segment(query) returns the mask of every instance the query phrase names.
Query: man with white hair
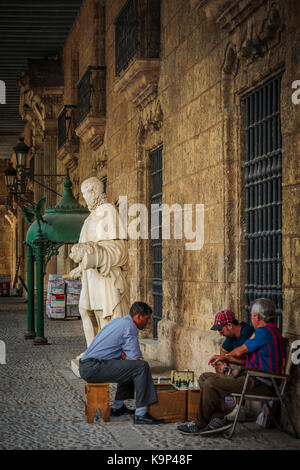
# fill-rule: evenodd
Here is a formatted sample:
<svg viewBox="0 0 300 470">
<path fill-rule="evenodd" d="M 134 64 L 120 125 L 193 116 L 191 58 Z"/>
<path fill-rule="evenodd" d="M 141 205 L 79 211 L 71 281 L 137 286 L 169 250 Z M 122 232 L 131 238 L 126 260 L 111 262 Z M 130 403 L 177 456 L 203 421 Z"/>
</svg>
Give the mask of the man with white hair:
<svg viewBox="0 0 300 470">
<path fill-rule="evenodd" d="M 254 301 L 251 306 L 251 319 L 255 332 L 253 336 L 246 340 L 244 344 L 227 353 L 213 356 L 208 362 L 213 366 L 223 362 L 243 365 L 250 369 L 259 370 L 279 374 L 283 373 L 285 354 L 284 342 L 280 332 L 275 324 L 275 305 L 270 299 L 260 298 Z M 242 369 L 235 377 L 212 373 L 204 373 L 199 377 L 200 397 L 197 418 L 194 423 L 178 426 L 178 430 L 184 434 L 208 436 L 226 429 L 230 426 L 220 406 L 225 397 L 232 393 L 241 393 L 245 382 L 246 371 Z M 250 377 L 248 383 L 246 392 L 256 395 L 273 395 L 272 382 L 262 382 L 260 377 Z"/>
<path fill-rule="evenodd" d="M 79 266 L 68 275 L 74 279 L 81 277 L 82 287 L 79 304 L 79 308 L 82 320 L 87 346 L 91 344 L 97 332 L 102 328 L 112 319 L 123 316 L 128 314 L 129 305 L 128 300 L 128 291 L 126 277 L 128 254 L 125 239 L 119 239 L 118 226 L 118 213 L 115 207 L 107 202 L 107 197 L 104 191 L 103 183 L 97 177 L 91 177 L 82 182 L 81 190 L 90 212 L 82 227 L 78 244 L 73 245 L 70 256 Z"/>
</svg>

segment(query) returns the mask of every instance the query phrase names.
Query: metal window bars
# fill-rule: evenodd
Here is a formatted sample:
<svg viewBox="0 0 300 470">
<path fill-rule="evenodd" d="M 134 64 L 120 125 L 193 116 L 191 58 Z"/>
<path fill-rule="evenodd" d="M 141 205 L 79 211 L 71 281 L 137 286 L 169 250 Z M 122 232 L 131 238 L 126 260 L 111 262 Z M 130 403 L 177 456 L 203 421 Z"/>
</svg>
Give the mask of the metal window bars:
<svg viewBox="0 0 300 470">
<path fill-rule="evenodd" d="M 74 105 L 65 105 L 59 114 L 57 120 L 58 118 L 58 151 L 66 142 L 66 141 L 71 139 L 72 120 L 75 120 L 74 110 L 78 107 Z"/>
<path fill-rule="evenodd" d="M 135 57 L 139 59 L 144 59 L 159 58 L 160 54 L 160 0 L 127 0 L 114 21 L 115 29 L 115 55 L 116 59 L 115 72 L 117 76 L 128 67 L 129 62 Z"/>
<path fill-rule="evenodd" d="M 157 329 L 158 323 L 162 318 L 162 302 L 163 298 L 162 281 L 162 213 L 161 209 L 162 199 L 162 146 L 160 148 L 150 153 L 152 168 L 151 172 L 152 184 L 151 207 L 151 236 L 153 259 L 153 277 L 152 281 L 153 295 L 153 337 L 155 340 L 158 336 Z M 152 205 L 160 205 L 158 207 Z"/>
<path fill-rule="evenodd" d="M 90 111 L 97 115 L 105 115 L 106 110 L 105 107 L 105 80 L 106 66 L 89 66 L 77 84 L 77 124 L 80 124 Z"/>
<path fill-rule="evenodd" d="M 245 252 L 246 277 L 245 288 L 245 306 L 248 321 L 250 321 L 251 302 L 257 298 L 262 297 L 270 298 L 276 305 L 277 322 L 278 328 L 282 328 L 282 190 L 282 146 L 280 112 L 280 87 L 281 77 L 276 77 L 244 98 L 246 121 L 246 150 L 245 173 L 246 207 L 245 211 L 246 219 Z"/>
<path fill-rule="evenodd" d="M 116 75 L 119 75 L 122 69 L 127 69 L 128 64 L 139 48 L 138 30 L 139 26 L 138 21 L 138 0 L 128 0 L 122 8 L 114 22 L 115 26 L 115 44 L 116 66 Z"/>
</svg>

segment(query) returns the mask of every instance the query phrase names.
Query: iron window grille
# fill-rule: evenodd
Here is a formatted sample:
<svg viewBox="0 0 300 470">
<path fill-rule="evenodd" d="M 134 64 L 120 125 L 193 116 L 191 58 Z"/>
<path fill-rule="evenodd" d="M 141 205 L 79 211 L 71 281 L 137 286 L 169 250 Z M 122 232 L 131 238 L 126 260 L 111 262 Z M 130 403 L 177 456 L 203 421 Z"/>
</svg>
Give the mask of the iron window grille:
<svg viewBox="0 0 300 470">
<path fill-rule="evenodd" d="M 126 69 L 135 55 L 142 59 L 159 58 L 160 52 L 160 0 L 127 0 L 114 21 L 115 27 L 115 37 L 116 75 L 119 75 L 121 71 Z"/>
<path fill-rule="evenodd" d="M 157 339 L 158 335 L 157 330 L 158 323 L 162 318 L 162 303 L 163 299 L 162 280 L 162 213 L 161 209 L 162 199 L 162 147 L 150 153 L 152 167 L 151 172 L 152 184 L 151 207 L 152 209 L 154 204 L 161 206 L 155 210 L 151 209 L 151 238 L 153 258 L 153 277 L 152 281 L 153 295 L 153 338 Z"/>
<path fill-rule="evenodd" d="M 106 67 L 102 66 L 89 66 L 77 84 L 77 124 L 81 123 L 91 110 L 96 114 L 100 114 L 105 115 L 105 75 Z"/>
<path fill-rule="evenodd" d="M 246 122 L 246 159 L 245 164 L 246 214 L 245 259 L 246 270 L 245 295 L 245 306 L 248 321 L 250 321 L 251 302 L 257 298 L 262 297 L 270 298 L 276 304 L 277 326 L 282 329 L 282 197 L 282 144 L 280 114 L 280 89 L 281 77 L 276 77 L 244 98 Z"/>
<path fill-rule="evenodd" d="M 66 141 L 71 139 L 72 124 L 74 128 L 75 127 L 73 122 L 71 122 L 75 120 L 75 115 L 74 111 L 78 107 L 74 105 L 65 105 L 62 110 L 59 114 L 57 120 L 58 118 L 58 151 L 66 142 Z"/>
</svg>

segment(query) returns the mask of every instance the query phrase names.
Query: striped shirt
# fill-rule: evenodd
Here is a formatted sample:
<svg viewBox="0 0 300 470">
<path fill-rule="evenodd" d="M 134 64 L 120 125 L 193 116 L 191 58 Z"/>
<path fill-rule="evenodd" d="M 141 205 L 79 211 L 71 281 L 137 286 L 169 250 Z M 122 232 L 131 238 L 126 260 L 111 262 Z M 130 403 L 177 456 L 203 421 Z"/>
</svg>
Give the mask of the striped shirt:
<svg viewBox="0 0 300 470">
<path fill-rule="evenodd" d="M 283 339 L 279 330 L 275 324 L 270 323 L 262 327 L 258 328 L 255 332 L 254 336 L 246 341 L 245 345 L 251 354 L 247 356 L 246 364 L 246 368 L 280 374 L 284 373 L 285 359 L 285 351 Z"/>
</svg>

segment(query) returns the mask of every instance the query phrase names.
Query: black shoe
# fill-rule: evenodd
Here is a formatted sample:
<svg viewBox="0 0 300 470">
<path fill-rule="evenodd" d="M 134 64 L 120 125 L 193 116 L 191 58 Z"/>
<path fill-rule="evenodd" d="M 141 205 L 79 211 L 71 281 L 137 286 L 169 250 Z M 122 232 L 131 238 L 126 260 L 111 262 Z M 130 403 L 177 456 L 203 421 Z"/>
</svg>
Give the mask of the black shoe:
<svg viewBox="0 0 300 470">
<path fill-rule="evenodd" d="M 156 424 L 160 424 L 164 423 L 164 419 L 157 419 L 153 417 L 148 413 L 144 414 L 146 415 L 140 416 L 134 416 L 134 424 L 146 424 L 151 425 Z"/>
<path fill-rule="evenodd" d="M 130 415 L 134 414 L 135 410 L 129 409 L 124 405 L 122 405 L 122 407 L 118 409 L 111 408 L 110 416 L 117 417 L 124 415 Z"/>
<path fill-rule="evenodd" d="M 198 435 L 201 434 L 201 429 L 193 422 L 191 423 L 185 424 L 177 426 L 177 430 L 184 434 L 194 435 Z"/>
</svg>

